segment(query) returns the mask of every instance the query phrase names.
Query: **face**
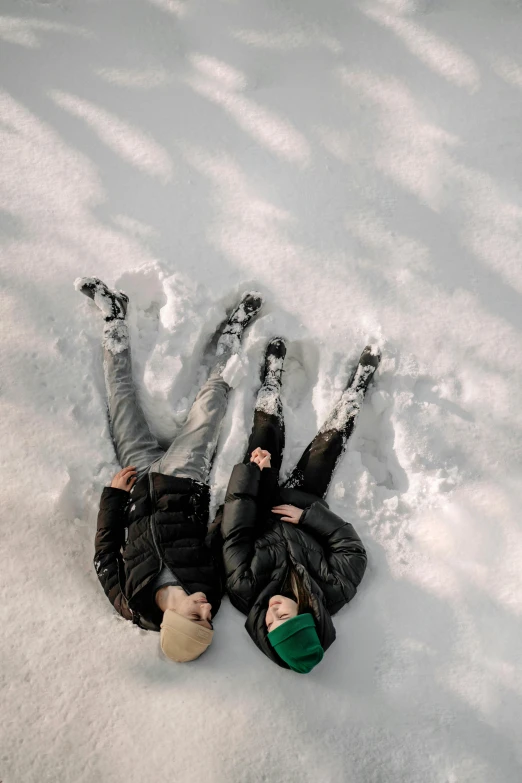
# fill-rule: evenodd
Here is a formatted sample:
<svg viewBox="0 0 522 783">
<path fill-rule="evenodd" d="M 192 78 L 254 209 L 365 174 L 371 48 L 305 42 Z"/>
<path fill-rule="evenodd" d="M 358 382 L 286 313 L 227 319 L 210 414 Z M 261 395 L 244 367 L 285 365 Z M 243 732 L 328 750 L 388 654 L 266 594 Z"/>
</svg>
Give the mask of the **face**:
<svg viewBox="0 0 522 783">
<path fill-rule="evenodd" d="M 212 628 L 211 622 L 211 614 L 212 608 L 210 603 L 208 602 L 205 594 L 201 592 L 182 596 L 179 600 L 176 606 L 175 611 L 179 614 L 207 628 Z"/>
<path fill-rule="evenodd" d="M 269 632 L 275 629 L 289 619 L 298 615 L 298 607 L 297 602 L 289 598 L 280 595 L 276 595 L 271 598 L 266 612 L 265 623 Z"/>
</svg>

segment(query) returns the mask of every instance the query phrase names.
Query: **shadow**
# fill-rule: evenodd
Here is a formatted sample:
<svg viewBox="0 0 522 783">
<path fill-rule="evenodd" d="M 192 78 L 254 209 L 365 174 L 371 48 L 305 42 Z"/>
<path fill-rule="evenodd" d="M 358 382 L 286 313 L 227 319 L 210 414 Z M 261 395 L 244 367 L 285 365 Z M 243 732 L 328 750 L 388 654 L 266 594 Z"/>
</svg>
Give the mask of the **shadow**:
<svg viewBox="0 0 522 783">
<path fill-rule="evenodd" d="M 437 405 L 450 413 L 468 421 L 475 421 L 474 416 L 458 405 L 450 401 L 443 398 L 433 390 L 433 379 L 422 379 L 418 380 L 415 386 L 415 395 L 418 400 Z"/>
<path fill-rule="evenodd" d="M 22 219 L 16 215 L 11 214 L 8 210 L 0 209 L 0 241 L 8 241 L 14 239 L 20 239 L 23 235 L 24 227 Z"/>
</svg>

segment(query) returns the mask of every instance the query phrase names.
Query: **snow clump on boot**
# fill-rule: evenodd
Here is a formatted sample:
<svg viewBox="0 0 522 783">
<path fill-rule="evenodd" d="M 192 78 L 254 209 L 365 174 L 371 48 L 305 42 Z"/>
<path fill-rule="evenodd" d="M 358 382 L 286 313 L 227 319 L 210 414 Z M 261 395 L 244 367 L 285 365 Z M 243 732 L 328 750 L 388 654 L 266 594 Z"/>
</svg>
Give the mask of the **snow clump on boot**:
<svg viewBox="0 0 522 783">
<path fill-rule="evenodd" d="M 123 319 L 126 317 L 127 307 L 129 299 L 123 291 L 118 291 L 110 289 L 104 282 L 97 278 L 93 277 L 86 277 L 82 278 L 77 278 L 74 283 L 75 289 L 92 299 L 101 311 L 107 321 L 117 319 Z"/>
</svg>

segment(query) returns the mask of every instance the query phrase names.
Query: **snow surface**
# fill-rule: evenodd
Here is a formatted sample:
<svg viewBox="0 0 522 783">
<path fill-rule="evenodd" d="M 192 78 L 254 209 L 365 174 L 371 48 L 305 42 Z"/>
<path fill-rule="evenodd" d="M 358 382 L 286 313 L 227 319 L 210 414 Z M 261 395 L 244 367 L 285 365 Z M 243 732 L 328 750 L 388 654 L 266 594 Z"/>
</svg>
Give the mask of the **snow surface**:
<svg viewBox="0 0 522 783">
<path fill-rule="evenodd" d="M 522 535 L 521 531 L 522 245 L 522 53 L 522 6 L 518 0 L 391 0 L 255 2 L 251 0 L 3 0 L 0 18 L 2 91 L 0 97 L 2 302 L 1 381 L 2 497 L 0 780 L 4 783 L 146 783 L 153 781 L 228 783 L 518 783 L 522 778 Z M 337 641 L 314 672 L 305 677 L 275 667 L 250 643 L 240 614 L 224 601 L 211 650 L 195 663 L 175 666 L 160 659 L 158 637 L 116 617 L 99 586 L 91 559 L 100 490 L 118 470 L 106 423 L 101 344 L 103 321 L 94 303 L 74 291 L 73 280 L 93 274 L 130 295 L 129 322 L 136 380 L 152 428 L 165 444 L 174 435 L 205 375 L 200 362 L 216 329 L 244 290 L 260 289 L 266 304 L 243 341 L 245 376 L 231 397 L 212 480 L 213 507 L 222 499 L 231 468 L 244 452 L 266 342 L 276 334 L 289 340 L 282 387 L 288 438 L 282 473 L 286 475 L 339 398 L 359 353 L 368 341 L 382 344 L 384 357 L 328 496 L 333 510 L 355 524 L 368 549 L 369 567 L 356 598 L 336 616 Z"/>
</svg>

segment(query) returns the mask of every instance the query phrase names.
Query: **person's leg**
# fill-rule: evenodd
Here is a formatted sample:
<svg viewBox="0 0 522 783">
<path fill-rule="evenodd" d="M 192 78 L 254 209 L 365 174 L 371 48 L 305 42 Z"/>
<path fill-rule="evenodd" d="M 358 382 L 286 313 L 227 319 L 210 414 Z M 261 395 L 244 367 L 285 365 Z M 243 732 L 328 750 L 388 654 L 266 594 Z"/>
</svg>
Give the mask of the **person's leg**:
<svg viewBox="0 0 522 783">
<path fill-rule="evenodd" d="M 346 444 L 346 440 L 341 432 L 334 430 L 320 431 L 304 451 L 298 463 L 285 483 L 285 488 L 295 488 L 322 498 L 326 493 L 337 463 L 343 452 Z"/>
<path fill-rule="evenodd" d="M 345 449 L 349 438 L 353 431 L 368 386 L 380 362 L 379 350 L 367 345 L 362 354 L 346 389 L 318 434 L 305 450 L 293 472 L 284 484 L 288 488 L 298 488 L 308 493 L 324 498 L 337 464 Z"/>
<path fill-rule="evenodd" d="M 243 460 L 244 464 L 249 464 L 252 452 L 258 447 L 271 453 L 271 468 L 279 474 L 281 465 L 285 439 L 284 422 L 282 418 L 276 415 L 271 415 L 257 409 L 254 412 L 253 425 L 246 452 Z"/>
<path fill-rule="evenodd" d="M 284 358 L 286 353 L 286 347 L 282 338 L 275 338 L 267 345 L 261 387 L 257 395 L 252 430 L 244 459 L 244 464 L 249 464 L 252 453 L 257 447 L 267 451 L 271 454 L 271 467 L 262 469 L 258 494 L 259 519 L 265 519 L 273 506 L 279 502 L 279 478 L 285 439 L 283 411 L 280 393 Z"/>
<path fill-rule="evenodd" d="M 249 293 L 244 295 L 240 303 L 231 315 L 217 346 L 216 361 L 208 379 L 199 392 L 192 406 L 186 421 L 177 434 L 167 452 L 150 467 L 150 471 L 191 478 L 202 483 L 207 483 L 219 437 L 222 421 L 226 411 L 230 387 L 221 375 L 230 356 L 239 349 L 241 338 L 244 330 L 260 309 L 262 302 L 260 295 Z"/>
<path fill-rule="evenodd" d="M 139 477 L 148 471 L 149 465 L 164 453 L 149 429 L 139 402 L 133 380 L 128 330 L 125 320 L 128 298 L 121 292 L 112 291 L 98 278 L 79 278 L 75 283 L 75 287 L 95 302 L 105 317 L 103 340 L 104 352 L 104 371 L 107 394 L 110 431 L 119 463 L 124 467 L 131 465 L 135 466 Z"/>
<path fill-rule="evenodd" d="M 138 478 L 148 471 L 150 465 L 164 454 L 164 450 L 150 431 L 138 398 L 132 375 L 130 347 L 118 352 L 104 347 L 104 370 L 107 393 L 110 430 L 119 463 L 123 466 L 134 465 L 137 471 Z"/>
<path fill-rule="evenodd" d="M 249 464 L 251 454 L 257 447 L 270 452 L 272 471 L 279 475 L 282 460 L 285 438 L 284 423 L 281 396 L 281 387 L 283 364 L 286 353 L 286 347 L 284 341 L 280 338 L 275 338 L 267 345 L 262 380 L 262 385 L 258 393 L 256 400 L 252 430 L 243 463 Z"/>
<path fill-rule="evenodd" d="M 150 466 L 150 471 L 190 478 L 206 484 L 212 466 L 212 462 L 216 449 L 222 422 L 226 409 L 230 387 L 221 376 L 211 375 L 198 393 L 187 418 L 171 445 L 164 455 Z"/>
</svg>

